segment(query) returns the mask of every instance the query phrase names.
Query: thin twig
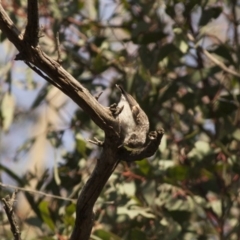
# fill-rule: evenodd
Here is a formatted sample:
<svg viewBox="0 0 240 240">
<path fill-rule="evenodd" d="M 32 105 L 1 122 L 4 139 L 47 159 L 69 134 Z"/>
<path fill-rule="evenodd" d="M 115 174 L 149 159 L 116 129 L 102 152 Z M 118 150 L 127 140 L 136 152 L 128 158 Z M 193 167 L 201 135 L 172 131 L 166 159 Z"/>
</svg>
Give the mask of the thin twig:
<svg viewBox="0 0 240 240">
<path fill-rule="evenodd" d="M 97 139 L 96 137 L 94 137 L 94 140 L 88 139 L 88 142 L 89 142 L 100 147 L 103 147 L 103 144 L 104 144 L 103 142 Z M 95 141 L 94 141 L 95 140 Z"/>
<path fill-rule="evenodd" d="M 102 95 L 103 91 L 102 91 L 95 96 L 96 100 L 99 100 L 100 96 Z"/>
<path fill-rule="evenodd" d="M 57 62 L 60 63 L 62 62 L 60 48 L 59 33 L 58 31 L 56 34 L 56 44 L 58 59 L 57 57 Z"/>
<path fill-rule="evenodd" d="M 224 71 L 228 73 L 237 77 L 240 77 L 240 74 L 226 66 L 223 62 L 220 61 L 211 54 L 206 50 L 202 48 L 200 48 L 202 52 L 206 57 L 218 66 Z"/>
<path fill-rule="evenodd" d="M 66 201 L 70 201 L 75 203 L 77 200 L 78 199 L 73 199 L 65 197 L 63 197 L 55 195 L 49 194 L 39 191 L 31 189 L 21 188 L 23 187 L 17 187 L 12 185 L 6 184 L 2 184 L 4 183 L 0 182 L 0 186 L 6 188 L 14 189 L 17 190 L 30 193 L 34 194 L 43 195 L 43 196 L 52 198 Z"/>
<path fill-rule="evenodd" d="M 11 226 L 11 230 L 14 237 L 14 240 L 21 240 L 21 232 L 18 226 L 15 215 L 13 210 L 13 206 L 16 200 L 16 196 L 17 190 L 15 190 L 12 194 L 11 198 L 8 194 L 5 198 L 2 198 L 2 200 L 4 207 L 6 213 L 10 224 Z"/>
</svg>

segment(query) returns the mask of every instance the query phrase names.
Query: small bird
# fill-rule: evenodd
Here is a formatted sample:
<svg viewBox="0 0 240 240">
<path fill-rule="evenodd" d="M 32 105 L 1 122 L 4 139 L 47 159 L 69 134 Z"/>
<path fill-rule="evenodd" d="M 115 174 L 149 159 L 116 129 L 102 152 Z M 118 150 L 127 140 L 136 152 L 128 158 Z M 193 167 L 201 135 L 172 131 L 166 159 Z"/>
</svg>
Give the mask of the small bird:
<svg viewBox="0 0 240 240">
<path fill-rule="evenodd" d="M 141 147 L 145 144 L 146 140 L 147 134 L 149 131 L 149 121 L 147 116 L 143 110 L 141 108 L 135 99 L 129 94 L 120 86 L 116 84 L 116 86 L 121 92 L 121 98 L 118 104 L 118 109 L 120 109 L 118 116 L 119 121 L 121 129 L 121 133 L 124 139 L 123 144 L 124 147 L 129 150 L 142 148 Z"/>
</svg>

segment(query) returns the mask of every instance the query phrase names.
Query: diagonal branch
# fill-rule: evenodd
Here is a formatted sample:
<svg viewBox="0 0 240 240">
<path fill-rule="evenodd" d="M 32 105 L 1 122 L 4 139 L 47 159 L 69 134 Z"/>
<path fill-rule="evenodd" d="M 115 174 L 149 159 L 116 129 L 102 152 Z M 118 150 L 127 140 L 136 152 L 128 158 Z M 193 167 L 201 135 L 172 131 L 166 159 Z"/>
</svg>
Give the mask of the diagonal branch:
<svg viewBox="0 0 240 240">
<path fill-rule="evenodd" d="M 230 74 L 239 78 L 240 76 L 240 74 L 237 72 L 233 70 L 228 67 L 222 62 L 220 61 L 211 54 L 206 50 L 200 47 L 199 46 L 199 50 L 203 53 L 204 53 L 205 56 L 218 66 L 224 71 Z"/>
<path fill-rule="evenodd" d="M 24 41 L 21 35 L 19 30 L 15 27 L 13 23 L 4 10 L 0 4 L 0 28 L 7 37 L 16 47 L 19 51 L 19 53 L 16 57 L 16 60 L 22 60 L 28 63 L 33 64 L 36 68 L 32 70 L 37 72 L 36 69 L 45 73 L 51 81 L 45 78 L 49 83 L 53 84 L 53 80 L 55 82 L 55 86 L 65 93 L 67 95 L 88 114 L 91 118 L 98 126 L 104 130 L 112 131 L 116 121 L 111 115 L 107 108 L 103 107 L 87 90 L 56 61 L 52 59 L 44 53 L 42 51 L 39 47 L 32 47 L 28 42 Z"/>
<path fill-rule="evenodd" d="M 4 10 L 0 1 L 0 28 L 2 32 L 6 35 L 9 40 L 10 41 L 14 44 L 16 48 L 20 51 L 24 45 L 23 41 L 23 37 L 21 34 L 21 33 L 17 28 Z"/>
</svg>

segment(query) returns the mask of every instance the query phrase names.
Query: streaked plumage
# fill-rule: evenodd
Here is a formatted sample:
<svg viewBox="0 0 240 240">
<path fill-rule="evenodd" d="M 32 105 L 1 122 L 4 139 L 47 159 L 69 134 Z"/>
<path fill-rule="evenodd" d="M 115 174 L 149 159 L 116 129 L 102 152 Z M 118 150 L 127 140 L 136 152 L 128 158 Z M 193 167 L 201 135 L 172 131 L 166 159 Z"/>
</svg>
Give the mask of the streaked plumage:
<svg viewBox="0 0 240 240">
<path fill-rule="evenodd" d="M 121 91 L 121 98 L 118 104 L 118 106 L 121 110 L 122 106 L 123 108 L 118 117 L 121 128 L 122 133 L 124 136 L 124 141 L 123 145 L 128 148 L 133 149 L 139 148 L 143 146 L 146 140 L 146 137 L 149 130 L 149 121 L 147 116 L 143 110 L 141 108 L 135 99 L 129 94 L 120 86 L 116 84 L 117 88 Z"/>
</svg>

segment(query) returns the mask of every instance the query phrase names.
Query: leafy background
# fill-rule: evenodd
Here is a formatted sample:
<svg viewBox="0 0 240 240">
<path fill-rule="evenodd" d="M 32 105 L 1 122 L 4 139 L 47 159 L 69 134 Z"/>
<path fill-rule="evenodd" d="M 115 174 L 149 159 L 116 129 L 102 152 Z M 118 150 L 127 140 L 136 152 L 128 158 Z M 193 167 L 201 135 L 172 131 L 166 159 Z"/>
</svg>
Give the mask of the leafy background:
<svg viewBox="0 0 240 240">
<path fill-rule="evenodd" d="M 74 0 L 70 1 L 42 0 L 39 4 L 41 30 L 43 35 L 40 39 L 41 46 L 47 54 L 57 59 L 56 35 L 59 31 L 62 66 L 95 95 L 103 91 L 99 101 L 106 106 L 119 101 L 119 93 L 115 87 L 116 83 L 120 84 L 135 97 L 149 117 L 152 129 L 163 127 L 166 133 L 157 153 L 149 159 L 144 159 L 129 166 L 123 162 L 119 166 L 109 180 L 95 206 L 96 217 L 91 238 L 95 240 L 120 239 L 167 239 L 239 239 L 240 203 L 239 193 L 240 149 L 239 73 L 240 53 L 239 36 L 240 2 L 236 0 L 221 1 L 205 0 L 157 1 L 94 0 L 86 1 Z M 86 141 L 95 137 L 103 139 L 103 133 L 82 110 L 77 108 L 72 101 L 28 69 L 23 63 L 14 61 L 16 51 L 2 33 L 1 38 L 0 79 L 0 154 L 1 182 L 27 189 L 32 189 L 69 199 L 61 200 L 49 196 L 21 191 L 18 195 L 16 208 L 23 239 L 67 239 L 71 232 L 74 223 L 75 199 L 86 181 L 100 153 L 100 149 Z M 16 24 L 22 30 L 26 24 L 26 1 L 3 1 L 2 4 Z M 1 239 L 11 239 L 11 234 L 5 213 L 1 207 L 0 214 L 1 223 L 0 230 Z M 1 198 L 13 190 L 1 187 Z"/>
</svg>

